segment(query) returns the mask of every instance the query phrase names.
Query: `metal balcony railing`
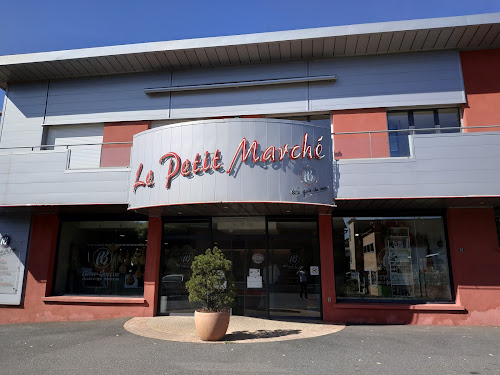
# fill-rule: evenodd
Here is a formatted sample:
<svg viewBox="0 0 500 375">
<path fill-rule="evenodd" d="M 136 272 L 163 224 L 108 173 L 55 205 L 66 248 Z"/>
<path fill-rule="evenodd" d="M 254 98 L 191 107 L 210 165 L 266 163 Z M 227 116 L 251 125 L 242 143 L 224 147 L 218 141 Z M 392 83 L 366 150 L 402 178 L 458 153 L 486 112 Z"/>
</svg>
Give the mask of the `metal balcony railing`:
<svg viewBox="0 0 500 375">
<path fill-rule="evenodd" d="M 332 132 L 334 155 L 335 160 L 346 159 L 405 157 L 411 157 L 413 152 L 414 135 L 427 134 L 445 135 L 450 133 L 495 132 L 500 131 L 500 125 L 490 125 L 486 126 L 458 127 L 441 127 L 393 130 L 381 130 L 350 132 Z M 129 167 L 132 142 L 107 142 L 105 143 L 83 143 L 42 145 L 32 146 L 0 147 L 0 155 L 5 153 L 59 150 L 67 150 L 67 169 L 87 169 Z"/>
<path fill-rule="evenodd" d="M 455 127 L 442 127 L 388 130 L 382 130 L 351 132 L 332 132 L 334 155 L 334 159 L 338 160 L 343 159 L 377 158 L 400 157 L 412 157 L 413 153 L 414 135 L 433 134 L 440 135 L 477 132 L 500 131 L 500 125 L 489 125 L 487 126 Z"/>
<path fill-rule="evenodd" d="M 67 169 L 88 169 L 105 168 L 128 167 L 130 164 L 130 155 L 132 142 L 109 142 L 105 143 L 90 143 L 41 145 L 37 146 L 23 146 L 4 148 L 0 147 L 0 154 L 6 152 L 8 153 L 16 151 L 20 152 L 49 151 L 54 151 L 67 150 Z"/>
</svg>

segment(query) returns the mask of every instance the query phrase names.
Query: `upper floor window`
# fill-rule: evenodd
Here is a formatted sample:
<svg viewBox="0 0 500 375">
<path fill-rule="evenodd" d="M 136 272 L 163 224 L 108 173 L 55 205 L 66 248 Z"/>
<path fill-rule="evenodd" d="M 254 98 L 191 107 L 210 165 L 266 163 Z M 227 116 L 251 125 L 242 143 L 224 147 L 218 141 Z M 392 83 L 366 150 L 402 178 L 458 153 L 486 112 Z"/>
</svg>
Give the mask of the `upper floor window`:
<svg viewBox="0 0 500 375">
<path fill-rule="evenodd" d="M 441 109 L 407 110 L 408 111 L 388 111 L 388 118 L 389 141 L 390 157 L 402 157 L 410 155 L 410 150 L 408 136 L 410 134 L 420 134 L 443 133 L 459 132 L 460 128 L 460 117 L 458 108 L 443 108 Z M 400 130 L 397 132 L 390 132 L 390 130 Z"/>
</svg>

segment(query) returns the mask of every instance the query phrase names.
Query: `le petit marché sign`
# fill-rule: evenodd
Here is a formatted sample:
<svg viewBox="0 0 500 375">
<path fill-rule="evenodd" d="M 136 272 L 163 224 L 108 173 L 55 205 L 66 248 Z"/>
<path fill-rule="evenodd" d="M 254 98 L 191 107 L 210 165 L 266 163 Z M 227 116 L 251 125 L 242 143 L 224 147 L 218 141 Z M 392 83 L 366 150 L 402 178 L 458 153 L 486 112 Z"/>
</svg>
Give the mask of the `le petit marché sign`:
<svg viewBox="0 0 500 375">
<path fill-rule="evenodd" d="M 301 143 L 294 145 L 285 144 L 282 146 L 269 146 L 259 153 L 260 145 L 255 139 L 249 146 L 249 141 L 244 137 L 236 148 L 229 165 L 225 171 L 229 176 L 234 169 L 239 157 L 243 164 L 248 160 L 252 163 L 270 163 L 281 162 L 286 158 L 293 160 L 303 159 L 308 160 L 320 160 L 324 158 L 322 142 L 323 136 L 318 137 L 313 144 L 309 144 L 309 133 L 304 133 Z M 183 161 L 180 156 L 175 152 L 170 151 L 161 156 L 158 161 L 158 165 L 166 167 L 166 180 L 164 184 L 166 189 L 170 189 L 173 179 L 179 176 L 190 178 L 194 175 L 202 175 L 212 170 L 216 171 L 220 170 L 223 165 L 223 155 L 218 148 L 212 155 L 208 150 L 203 153 L 197 153 L 192 160 L 186 158 Z M 133 187 L 133 192 L 136 193 L 139 188 L 153 188 L 156 186 L 155 177 L 155 173 L 151 168 L 145 175 L 143 174 L 144 166 L 141 162 L 137 169 L 135 181 Z M 303 168 L 301 171 L 301 178 L 304 183 L 310 185 L 317 181 L 317 176 L 315 170 L 311 168 Z M 302 193 L 300 189 L 293 189 L 290 194 L 295 195 Z M 324 191 L 327 187 L 320 187 L 315 191 Z M 314 189 L 308 189 L 308 192 L 314 192 Z"/>
</svg>

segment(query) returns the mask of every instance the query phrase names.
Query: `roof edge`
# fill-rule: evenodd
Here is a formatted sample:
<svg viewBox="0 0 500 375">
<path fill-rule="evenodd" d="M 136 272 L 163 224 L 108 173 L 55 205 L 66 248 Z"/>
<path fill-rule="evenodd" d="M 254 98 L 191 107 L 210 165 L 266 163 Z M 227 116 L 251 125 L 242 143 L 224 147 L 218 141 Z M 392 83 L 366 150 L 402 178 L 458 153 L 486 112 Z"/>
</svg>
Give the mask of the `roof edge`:
<svg viewBox="0 0 500 375">
<path fill-rule="evenodd" d="M 414 30 L 466 26 L 500 23 L 500 12 L 492 13 L 447 17 L 397 21 L 357 24 L 315 28 L 247 34 L 166 41 L 119 45 L 55 51 L 0 56 L 0 66 L 45 62 L 83 58 L 166 51 L 171 51 L 202 48 L 210 48 L 264 43 L 268 43 L 331 37 Z"/>
</svg>

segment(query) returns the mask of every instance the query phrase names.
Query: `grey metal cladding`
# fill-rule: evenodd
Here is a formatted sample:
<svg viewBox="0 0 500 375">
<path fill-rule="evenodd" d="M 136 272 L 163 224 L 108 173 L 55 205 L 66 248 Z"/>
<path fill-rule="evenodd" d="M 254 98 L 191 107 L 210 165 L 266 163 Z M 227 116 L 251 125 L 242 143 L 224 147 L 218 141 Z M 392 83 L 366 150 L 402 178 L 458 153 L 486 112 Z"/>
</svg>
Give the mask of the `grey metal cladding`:
<svg viewBox="0 0 500 375">
<path fill-rule="evenodd" d="M 191 122 L 157 128 L 135 135 L 133 149 L 132 147 L 129 204 L 130 209 L 144 207 L 192 203 L 223 202 L 285 202 L 328 205 L 332 205 L 333 187 L 330 129 L 305 123 L 285 120 L 263 119 L 222 119 Z M 173 175 L 168 188 L 166 187 L 168 173 L 172 164 L 172 170 L 188 159 L 193 162 L 198 153 L 203 160 L 206 150 L 210 153 L 210 162 L 214 160 L 217 150 L 222 168 L 182 176 L 180 171 Z M 302 145 L 304 133 L 308 133 L 308 143 L 314 151 L 318 138 L 322 137 L 322 159 L 310 158 L 291 160 L 288 153 L 280 163 L 278 148 L 288 144 L 289 150 L 295 145 Z M 242 162 L 240 151 L 237 156 L 231 174 L 227 172 L 243 138 L 247 140 L 248 148 L 254 140 L 258 142 L 257 156 L 261 157 L 266 148 L 276 146 L 276 162 L 263 162 L 262 159 L 254 163 L 251 154 L 247 162 Z M 135 181 L 146 183 L 149 171 L 154 172 L 154 186 L 139 186 L 133 193 Z M 158 160 L 169 152 L 175 152 L 181 159 L 170 158 L 162 165 Z M 139 164 L 143 164 L 143 169 L 137 178 Z M 310 180 L 304 179 L 303 172 L 311 176 Z"/>
<path fill-rule="evenodd" d="M 155 85 L 170 85 L 170 73 L 142 73 L 117 76 L 96 77 L 81 79 L 51 81 L 47 105 L 45 124 L 61 124 L 141 120 L 153 118 L 169 118 L 169 96 L 148 97 L 143 91 L 144 87 Z"/>
<path fill-rule="evenodd" d="M 309 98 L 312 111 L 326 110 L 385 107 L 465 103 L 465 98 L 459 53 L 455 51 L 443 51 L 439 52 L 415 53 L 358 57 L 312 61 L 309 67 L 309 74 L 313 76 L 335 72 L 339 80 L 332 84 L 312 84 L 309 89 Z"/>
<path fill-rule="evenodd" d="M 5 109 L 3 115 L 3 124 L 0 135 L 0 147 L 5 147 L 31 146 L 40 145 L 42 138 L 42 126 L 45 110 L 45 105 L 47 93 L 47 82 L 36 82 L 32 83 L 22 83 L 10 85 L 5 98 Z"/>
<path fill-rule="evenodd" d="M 61 151 L 32 151 L 0 155 L 0 205 L 40 205 L 77 204 L 127 204 L 127 191 L 129 170 L 125 168 L 112 170 L 108 169 L 80 171 L 66 171 L 67 155 L 67 150 Z"/>
<path fill-rule="evenodd" d="M 5 212 L 0 215 L 0 236 L 7 235 L 11 238 L 9 248 L 13 253 L 6 252 L 6 249 L 0 246 L 0 259 L 4 262 L 3 266 L 7 268 L 10 275 L 7 275 L 7 283 L 13 279 L 8 277 L 17 272 L 17 283 L 14 281 L 15 288 L 7 293 L 0 293 L 0 305 L 19 305 L 21 300 L 24 278 L 30 231 L 30 214 L 14 214 Z M 9 288 L 2 287 L 2 290 Z"/>
<path fill-rule="evenodd" d="M 168 119 L 189 119 L 209 117 L 286 113 L 343 109 L 403 106 L 453 104 L 465 102 L 459 56 L 457 51 L 429 52 L 350 57 L 309 61 L 198 69 L 170 73 L 166 72 L 133 74 L 52 81 L 50 87 L 45 124 L 57 124 Z M 143 90 L 148 88 L 286 78 L 326 75 L 337 74 L 337 82 L 317 82 L 255 87 L 218 89 L 155 95 L 146 95 Z"/>
<path fill-rule="evenodd" d="M 341 199 L 441 197 L 500 196 L 500 133 L 490 133 L 467 133 L 414 135 L 414 157 L 410 158 L 363 159 L 353 160 L 337 160 L 334 167 L 338 182 L 336 198 Z"/>
</svg>

